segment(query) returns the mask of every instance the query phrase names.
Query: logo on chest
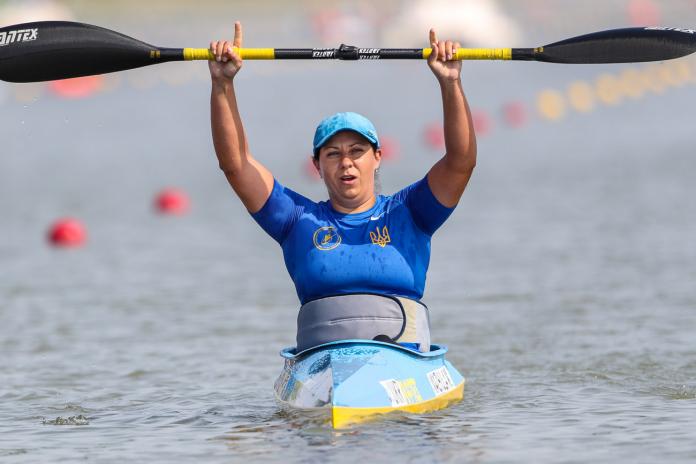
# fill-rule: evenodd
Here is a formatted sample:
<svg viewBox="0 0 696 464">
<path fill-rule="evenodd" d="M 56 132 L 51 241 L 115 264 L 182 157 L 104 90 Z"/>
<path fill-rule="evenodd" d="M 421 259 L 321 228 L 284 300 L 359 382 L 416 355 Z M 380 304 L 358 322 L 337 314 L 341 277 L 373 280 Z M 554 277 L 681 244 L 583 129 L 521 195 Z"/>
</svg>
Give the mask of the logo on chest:
<svg viewBox="0 0 696 464">
<path fill-rule="evenodd" d="M 376 232 L 371 232 L 369 233 L 372 243 L 378 245 L 383 248 L 389 243 L 391 242 L 391 240 L 387 226 L 385 225 L 380 232 L 379 227 L 376 227 Z"/>
<path fill-rule="evenodd" d="M 316 230 L 313 235 L 313 242 L 315 247 L 320 250 L 325 251 L 331 250 L 339 246 L 342 240 L 335 227 L 331 226 L 325 226 Z"/>
</svg>

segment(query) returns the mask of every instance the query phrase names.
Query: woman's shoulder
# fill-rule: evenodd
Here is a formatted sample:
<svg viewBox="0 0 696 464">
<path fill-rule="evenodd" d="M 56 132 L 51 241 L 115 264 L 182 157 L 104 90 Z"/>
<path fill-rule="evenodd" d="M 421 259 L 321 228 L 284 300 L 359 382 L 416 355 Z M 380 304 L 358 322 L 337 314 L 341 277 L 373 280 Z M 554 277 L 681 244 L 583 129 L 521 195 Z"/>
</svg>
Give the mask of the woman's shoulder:
<svg viewBox="0 0 696 464">
<path fill-rule="evenodd" d="M 424 188 L 429 188 L 427 182 L 427 177 L 424 177 L 416 181 L 389 195 L 384 196 L 385 202 L 392 203 L 402 203 L 406 202 L 408 198 L 412 193 Z"/>
<path fill-rule="evenodd" d="M 316 202 L 279 182 L 277 179 L 274 179 L 274 193 L 285 196 L 292 200 L 296 204 L 299 206 L 308 207 L 315 207 L 320 204 Z"/>
</svg>

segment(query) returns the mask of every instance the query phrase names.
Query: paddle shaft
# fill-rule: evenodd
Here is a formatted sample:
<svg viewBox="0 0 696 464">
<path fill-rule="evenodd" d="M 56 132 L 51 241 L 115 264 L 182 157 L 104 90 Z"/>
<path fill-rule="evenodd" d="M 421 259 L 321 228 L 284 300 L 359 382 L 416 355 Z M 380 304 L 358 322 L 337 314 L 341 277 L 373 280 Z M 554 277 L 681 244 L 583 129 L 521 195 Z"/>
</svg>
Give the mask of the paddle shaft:
<svg viewBox="0 0 696 464">
<path fill-rule="evenodd" d="M 239 54 L 242 59 L 249 60 L 309 59 L 314 60 L 344 60 L 349 61 L 358 60 L 401 59 L 427 59 L 432 52 L 431 48 L 408 49 L 386 48 L 363 48 L 343 45 L 337 49 L 325 48 L 311 49 L 299 48 L 294 49 L 280 48 L 234 48 L 235 52 Z M 453 58 L 459 60 L 534 60 L 534 49 L 521 48 L 517 49 L 507 48 L 494 48 L 490 49 L 476 48 L 459 48 Z M 200 49 L 186 48 L 184 49 L 167 49 L 166 53 L 177 57 L 170 60 L 214 60 L 215 56 L 209 49 Z"/>
<path fill-rule="evenodd" d="M 0 80 L 12 82 L 34 82 L 78 77 L 132 69 L 169 61 L 210 60 L 215 58 L 209 50 L 188 48 L 180 49 L 156 47 L 108 29 L 81 23 L 58 21 L 28 23 L 0 28 Z M 688 29 L 650 27 L 608 30 L 571 38 L 536 48 L 458 49 L 454 58 L 461 60 L 502 60 L 535 61 L 574 64 L 619 63 L 661 61 L 686 56 L 696 51 L 696 30 Z M 237 49 L 244 60 L 309 59 L 332 60 L 425 59 L 431 54 L 431 49 L 394 49 L 364 48 L 342 45 L 338 48 L 299 49 L 243 48 Z"/>
</svg>

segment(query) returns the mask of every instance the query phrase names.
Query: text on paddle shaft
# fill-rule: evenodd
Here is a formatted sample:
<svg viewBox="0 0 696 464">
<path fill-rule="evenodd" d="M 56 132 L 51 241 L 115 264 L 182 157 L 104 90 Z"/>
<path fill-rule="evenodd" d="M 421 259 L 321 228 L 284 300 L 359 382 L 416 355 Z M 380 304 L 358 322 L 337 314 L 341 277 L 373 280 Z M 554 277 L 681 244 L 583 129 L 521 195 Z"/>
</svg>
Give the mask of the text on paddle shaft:
<svg viewBox="0 0 696 464">
<path fill-rule="evenodd" d="M 667 27 L 651 26 L 653 27 L 648 27 L 644 29 L 647 30 L 669 31 L 673 31 L 686 33 L 693 34 L 691 35 L 696 34 L 696 29 L 687 29 L 679 28 Z"/>
<path fill-rule="evenodd" d="M 336 49 L 316 49 L 312 51 L 312 58 L 321 59 L 330 59 L 341 58 L 343 59 L 340 53 L 338 53 Z M 369 60 L 376 59 L 380 59 L 380 48 L 361 48 L 357 50 L 356 58 L 361 60 L 365 59 Z"/>
<path fill-rule="evenodd" d="M 17 42 L 26 42 L 36 40 L 38 37 L 38 29 L 27 29 L 8 31 L 4 32 L 0 32 L 0 46 L 5 46 Z"/>
<path fill-rule="evenodd" d="M 333 49 L 325 49 L 321 50 L 314 50 L 312 56 L 314 58 L 333 58 L 335 54 L 335 50 Z"/>
</svg>

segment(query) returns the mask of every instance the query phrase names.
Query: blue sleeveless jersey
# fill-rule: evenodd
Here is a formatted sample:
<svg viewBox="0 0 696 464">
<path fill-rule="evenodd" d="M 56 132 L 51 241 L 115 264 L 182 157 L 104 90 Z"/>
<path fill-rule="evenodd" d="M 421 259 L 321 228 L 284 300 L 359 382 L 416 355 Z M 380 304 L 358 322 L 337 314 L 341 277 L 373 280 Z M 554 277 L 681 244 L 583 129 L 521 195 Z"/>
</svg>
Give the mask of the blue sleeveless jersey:
<svg viewBox="0 0 696 464">
<path fill-rule="evenodd" d="M 455 208 L 446 208 L 434 197 L 426 177 L 391 196 L 378 195 L 374 206 L 368 211 L 352 214 L 343 214 L 334 210 L 329 201 L 314 202 L 275 182 L 271 195 L 263 207 L 252 216 L 267 233 L 281 245 L 287 269 L 294 283 L 301 303 L 325 296 L 365 292 L 401 296 L 418 300 L 422 298 L 430 256 L 431 235 L 445 222 Z"/>
</svg>

